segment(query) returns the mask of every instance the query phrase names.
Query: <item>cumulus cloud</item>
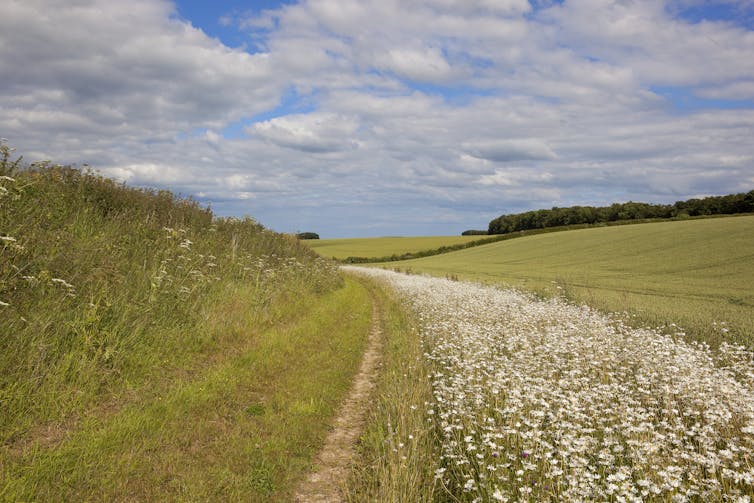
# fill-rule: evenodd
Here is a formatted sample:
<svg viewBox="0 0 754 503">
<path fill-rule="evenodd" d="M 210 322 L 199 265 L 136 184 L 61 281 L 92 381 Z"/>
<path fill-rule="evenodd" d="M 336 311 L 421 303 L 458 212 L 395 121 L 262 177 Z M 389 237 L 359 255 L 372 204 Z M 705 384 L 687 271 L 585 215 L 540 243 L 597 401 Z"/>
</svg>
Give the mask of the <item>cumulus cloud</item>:
<svg viewBox="0 0 754 503">
<path fill-rule="evenodd" d="M 452 75 L 452 68 L 438 49 L 434 48 L 428 48 L 417 50 L 394 48 L 377 58 L 378 67 L 386 69 L 406 78 L 417 81 L 444 81 Z"/>
<path fill-rule="evenodd" d="M 111 138 L 135 138 L 166 137 L 200 127 L 219 127 L 244 115 L 252 115 L 274 106 L 280 94 L 266 54 L 250 54 L 228 48 L 189 25 L 172 18 L 172 4 L 163 1 L 141 0 L 126 3 L 103 0 L 64 2 L 30 0 L 5 2 L 0 20 L 0 72 L 4 79 L 0 92 L 4 111 L 0 125 L 10 136 L 24 137 L 28 131 L 43 130 L 50 135 L 62 135 L 69 132 L 96 142 Z"/>
<path fill-rule="evenodd" d="M 340 115 L 319 113 L 290 115 L 257 123 L 248 129 L 249 134 L 258 136 L 280 146 L 311 153 L 318 153 L 333 152 L 350 148 L 355 148 L 354 136 L 359 124 L 354 120 Z"/>
<path fill-rule="evenodd" d="M 90 164 L 119 179 L 196 195 L 221 214 L 250 215 L 279 230 L 314 229 L 324 236 L 356 234 L 449 233 L 484 225 L 499 213 L 573 204 L 601 204 L 630 199 L 660 202 L 704 194 L 750 190 L 754 171 L 751 132 L 754 128 L 754 31 L 743 20 L 754 12 L 751 2 L 721 2 L 742 16 L 724 19 L 698 18 L 706 4 L 697 0 L 568 0 L 564 2 L 512 0 L 435 0 L 366 2 L 355 0 L 306 0 L 235 17 L 229 12 L 221 21 L 248 34 L 249 50 L 228 48 L 177 16 L 174 4 L 166 0 L 136 0 L 124 3 L 101 0 L 8 0 L 0 17 L 0 132 L 29 159 L 42 158 Z"/>
<path fill-rule="evenodd" d="M 502 140 L 464 143 L 463 147 L 467 152 L 475 157 L 497 162 L 506 162 L 526 160 L 551 160 L 556 158 L 555 153 L 551 150 L 549 146 L 542 141 L 537 139 L 519 139 L 515 140 Z"/>
</svg>

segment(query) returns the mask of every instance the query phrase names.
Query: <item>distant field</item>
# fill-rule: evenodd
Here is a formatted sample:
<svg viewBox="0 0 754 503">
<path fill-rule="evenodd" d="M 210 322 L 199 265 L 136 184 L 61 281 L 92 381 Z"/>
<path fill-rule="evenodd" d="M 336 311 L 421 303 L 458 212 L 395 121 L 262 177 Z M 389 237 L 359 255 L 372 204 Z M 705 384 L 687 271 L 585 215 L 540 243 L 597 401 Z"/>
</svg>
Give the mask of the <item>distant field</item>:
<svg viewBox="0 0 754 503">
<path fill-rule="evenodd" d="M 376 258 L 435 249 L 445 246 L 449 246 L 466 243 L 489 237 L 482 235 L 475 236 L 446 236 L 358 238 L 307 240 L 302 241 L 322 256 L 327 258 L 344 259 L 350 257 Z"/>
<path fill-rule="evenodd" d="M 723 218 L 643 224 L 627 226 L 593 228 L 524 237 L 426 258 L 390 263 L 382 266 L 491 283 L 503 283 L 547 294 L 563 294 L 578 302 L 582 301 L 601 309 L 611 311 L 629 311 L 645 323 L 658 324 L 675 321 L 693 336 L 714 344 L 726 339 L 754 346 L 754 215 Z"/>
</svg>

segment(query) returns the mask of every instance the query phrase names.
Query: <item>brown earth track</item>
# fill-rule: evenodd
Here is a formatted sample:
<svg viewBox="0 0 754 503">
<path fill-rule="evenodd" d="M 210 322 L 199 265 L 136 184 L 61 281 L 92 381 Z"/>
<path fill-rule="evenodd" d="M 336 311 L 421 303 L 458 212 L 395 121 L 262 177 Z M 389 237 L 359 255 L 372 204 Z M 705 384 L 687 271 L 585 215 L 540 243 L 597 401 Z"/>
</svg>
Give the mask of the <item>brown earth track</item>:
<svg viewBox="0 0 754 503">
<path fill-rule="evenodd" d="M 372 318 L 366 349 L 358 371 L 348 395 L 342 405 L 333 423 L 332 430 L 327 437 L 323 448 L 316 458 L 313 469 L 295 493 L 293 501 L 297 503 L 337 503 L 345 501 L 343 494 L 343 484 L 348 478 L 351 472 L 351 466 L 356 456 L 356 443 L 366 424 L 366 414 L 373 392 L 381 353 L 382 337 L 382 315 L 377 299 L 372 294 Z"/>
</svg>

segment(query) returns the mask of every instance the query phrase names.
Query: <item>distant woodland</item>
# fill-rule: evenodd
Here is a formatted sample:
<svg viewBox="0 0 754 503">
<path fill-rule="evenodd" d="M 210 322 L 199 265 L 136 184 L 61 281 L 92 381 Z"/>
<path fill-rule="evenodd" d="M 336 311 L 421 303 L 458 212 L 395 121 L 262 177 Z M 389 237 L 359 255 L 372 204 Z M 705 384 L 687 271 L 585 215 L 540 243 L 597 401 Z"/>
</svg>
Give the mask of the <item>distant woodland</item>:
<svg viewBox="0 0 754 503">
<path fill-rule="evenodd" d="M 723 196 L 717 196 L 679 201 L 671 205 L 650 204 L 638 202 L 616 203 L 605 207 L 577 206 L 537 210 L 516 214 L 503 215 L 491 221 L 488 230 L 488 234 L 504 234 L 519 231 L 582 224 L 595 224 L 611 222 L 650 219 L 678 219 L 701 216 L 746 213 L 754 213 L 754 190 L 748 192 Z"/>
</svg>

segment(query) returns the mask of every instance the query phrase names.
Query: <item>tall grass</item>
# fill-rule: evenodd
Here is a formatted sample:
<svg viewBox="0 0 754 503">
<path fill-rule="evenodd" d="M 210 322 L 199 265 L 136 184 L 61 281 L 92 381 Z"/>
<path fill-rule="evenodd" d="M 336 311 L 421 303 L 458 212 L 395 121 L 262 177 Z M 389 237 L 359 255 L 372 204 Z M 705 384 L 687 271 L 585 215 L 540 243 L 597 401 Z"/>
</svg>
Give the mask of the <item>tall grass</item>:
<svg viewBox="0 0 754 503">
<path fill-rule="evenodd" d="M 42 499 L 16 478 L 32 460 L 65 458 L 76 464 L 74 453 L 99 452 L 94 425 L 105 425 L 132 415 L 152 428 L 146 437 L 160 431 L 159 421 L 132 411 L 159 408 L 187 386 L 229 366 L 239 358 L 250 358 L 261 335 L 273 329 L 284 335 L 313 315 L 314 344 L 343 349 L 339 341 L 348 339 L 349 355 L 313 351 L 312 355 L 329 355 L 325 362 L 301 359 L 304 373 L 321 364 L 346 373 L 340 379 L 347 383 L 357 364 L 369 317 L 366 307 L 355 326 L 343 322 L 349 302 L 330 293 L 343 288 L 343 279 L 331 263 L 322 259 L 295 238 L 271 232 L 252 219 L 217 218 L 192 200 L 180 199 L 166 191 L 136 190 L 89 172 L 48 163 L 23 166 L 6 144 L 0 144 L 0 500 L 5 488 L 23 499 Z M 316 420 L 320 433 L 306 433 L 307 452 L 312 451 L 327 422 L 325 416 Z M 338 385 L 331 390 L 318 381 L 313 384 L 327 390 L 327 403 L 339 396 Z M 276 359 L 286 345 L 276 342 L 267 350 Z M 291 400 L 314 400 L 306 390 L 291 394 Z M 98 499 L 77 488 L 70 494 L 87 499 Z M 317 316 L 319 304 L 339 307 Z M 333 322 L 343 326 L 343 332 L 333 336 Z M 33 483 L 45 487 L 44 475 Z M 175 428 L 186 431 L 185 420 Z M 111 465 L 102 469 L 121 473 Z M 230 374 L 240 380 L 238 368 Z M 213 413 L 208 405 L 201 414 Z"/>
<path fill-rule="evenodd" d="M 375 399 L 369 412 L 366 428 L 360 439 L 359 448 L 360 458 L 347 485 L 347 500 L 355 502 L 424 502 L 437 501 L 441 494 L 437 489 L 434 474 L 439 465 L 440 447 L 434 425 L 427 421 L 426 412 L 427 404 L 433 399 L 428 368 L 423 357 L 424 344 L 419 334 L 417 320 L 404 309 L 399 299 L 383 285 L 372 285 L 372 295 L 382 307 L 383 355 L 375 393 Z"/>
</svg>

